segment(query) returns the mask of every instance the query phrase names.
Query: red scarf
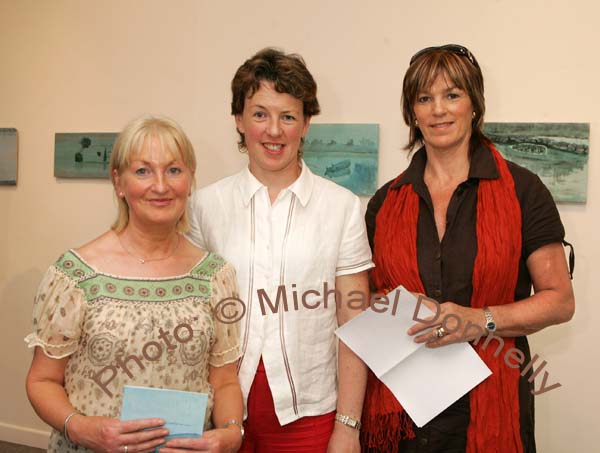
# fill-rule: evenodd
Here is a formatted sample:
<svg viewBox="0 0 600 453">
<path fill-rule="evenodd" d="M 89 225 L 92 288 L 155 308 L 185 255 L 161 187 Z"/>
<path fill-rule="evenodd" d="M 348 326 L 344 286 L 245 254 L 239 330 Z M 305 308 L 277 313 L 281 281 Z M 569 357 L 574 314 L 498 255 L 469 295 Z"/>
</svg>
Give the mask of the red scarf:
<svg viewBox="0 0 600 453">
<path fill-rule="evenodd" d="M 478 252 L 474 262 L 471 307 L 476 308 L 513 303 L 521 249 L 521 211 L 514 187 L 514 181 L 505 161 L 491 143 L 486 142 L 499 172 L 498 179 L 481 179 L 478 186 L 476 231 Z M 467 434 L 467 453 L 523 453 L 520 435 L 519 400 L 518 390 L 520 370 L 508 367 L 504 362 L 504 353 L 514 347 L 514 338 L 504 338 L 505 345 L 498 357 L 494 357 L 497 347 L 497 341 L 491 341 L 486 349 L 482 348 L 485 338 L 481 338 L 475 349 L 493 373 L 470 392 L 470 421 Z M 372 273 L 372 279 L 378 291 L 386 293 L 400 285 L 413 292 L 425 293 L 418 269 L 416 243 L 420 201 L 411 184 L 405 184 L 398 190 L 390 189 L 377 215 L 374 242 L 374 260 L 376 267 Z M 364 449 L 375 448 L 381 451 L 396 451 L 399 440 L 415 438 L 411 420 L 388 388 L 369 371 L 369 375 L 362 419 L 363 423 L 361 443 Z"/>
</svg>

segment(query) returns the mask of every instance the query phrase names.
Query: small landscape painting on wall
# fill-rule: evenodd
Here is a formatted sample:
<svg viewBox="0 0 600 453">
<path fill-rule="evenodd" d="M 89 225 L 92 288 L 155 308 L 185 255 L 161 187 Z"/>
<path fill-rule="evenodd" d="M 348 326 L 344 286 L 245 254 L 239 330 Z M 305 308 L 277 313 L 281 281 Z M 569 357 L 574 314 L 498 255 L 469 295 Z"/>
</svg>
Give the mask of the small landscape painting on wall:
<svg viewBox="0 0 600 453">
<path fill-rule="evenodd" d="M 303 159 L 314 173 L 329 179 L 347 188 L 358 195 L 373 195 L 377 189 L 379 124 L 312 124 L 305 139 Z"/>
<path fill-rule="evenodd" d="M 484 132 L 493 142 L 506 159 L 514 162 L 537 174 L 551 192 L 556 202 L 570 202 L 585 203 L 587 196 L 587 176 L 589 149 L 589 123 L 485 123 Z"/>
<path fill-rule="evenodd" d="M 55 133 L 55 140 L 54 176 L 60 178 L 109 178 L 109 163 L 113 145 L 119 133 Z"/>
<path fill-rule="evenodd" d="M 17 135 L 17 130 L 14 128 L 0 128 L 0 185 L 17 185 L 17 156 L 18 152 Z"/>
</svg>

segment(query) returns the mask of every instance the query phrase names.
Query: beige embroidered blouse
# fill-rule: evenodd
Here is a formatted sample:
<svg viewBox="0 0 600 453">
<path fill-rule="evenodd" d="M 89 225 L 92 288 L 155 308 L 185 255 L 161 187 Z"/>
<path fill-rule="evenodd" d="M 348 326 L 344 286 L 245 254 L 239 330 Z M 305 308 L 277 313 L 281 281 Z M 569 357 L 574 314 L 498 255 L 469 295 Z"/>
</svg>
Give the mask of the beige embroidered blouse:
<svg viewBox="0 0 600 453">
<path fill-rule="evenodd" d="M 232 320 L 234 315 L 219 316 L 219 302 L 229 297 L 238 297 L 234 269 L 217 255 L 209 252 L 188 274 L 166 278 L 124 278 L 96 271 L 73 251 L 67 251 L 45 274 L 34 302 L 33 318 L 34 332 L 25 337 L 29 347 L 40 346 L 47 356 L 55 358 L 70 357 L 65 372 L 65 389 L 73 406 L 84 414 L 119 418 L 123 385 L 135 385 L 209 393 L 205 427 L 209 429 L 213 404 L 213 391 L 208 381 L 209 365 L 220 366 L 233 362 L 240 357 L 238 323 L 223 323 L 219 319 Z M 59 431 L 53 430 L 48 447 L 49 452 L 81 452 L 87 449 L 71 445 Z"/>
</svg>

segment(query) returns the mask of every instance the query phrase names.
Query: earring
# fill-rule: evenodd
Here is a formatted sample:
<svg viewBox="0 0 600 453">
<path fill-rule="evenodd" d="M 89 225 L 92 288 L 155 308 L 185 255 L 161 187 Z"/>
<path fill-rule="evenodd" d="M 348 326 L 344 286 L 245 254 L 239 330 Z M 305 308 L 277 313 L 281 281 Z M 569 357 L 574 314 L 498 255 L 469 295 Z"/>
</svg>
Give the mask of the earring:
<svg viewBox="0 0 600 453">
<path fill-rule="evenodd" d="M 120 198 L 123 198 L 124 197 L 124 193 L 121 191 L 122 192 L 118 192 L 120 193 L 118 194 Z"/>
<path fill-rule="evenodd" d="M 414 126 L 417 127 L 418 127 L 418 120 L 415 119 L 414 122 Z"/>
<path fill-rule="evenodd" d="M 477 118 L 476 117 L 476 113 L 474 110 L 472 114 L 473 119 Z"/>
</svg>

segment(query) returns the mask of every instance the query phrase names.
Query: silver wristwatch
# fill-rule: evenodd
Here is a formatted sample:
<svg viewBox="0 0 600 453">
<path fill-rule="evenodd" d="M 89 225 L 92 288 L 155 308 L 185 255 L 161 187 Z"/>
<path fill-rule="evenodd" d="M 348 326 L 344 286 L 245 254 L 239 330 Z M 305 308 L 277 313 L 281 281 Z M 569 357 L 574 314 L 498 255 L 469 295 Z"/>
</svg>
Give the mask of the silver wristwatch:
<svg viewBox="0 0 600 453">
<path fill-rule="evenodd" d="M 340 414 L 341 413 L 336 413 L 335 418 L 336 421 L 349 427 L 358 430 L 360 430 L 361 426 L 361 422 L 360 421 L 349 416 Z"/>
<path fill-rule="evenodd" d="M 486 324 L 485 326 L 488 332 L 488 333 L 492 333 L 496 331 L 497 327 L 496 323 L 489 307 L 484 307 L 483 311 L 486 320 Z"/>
</svg>

